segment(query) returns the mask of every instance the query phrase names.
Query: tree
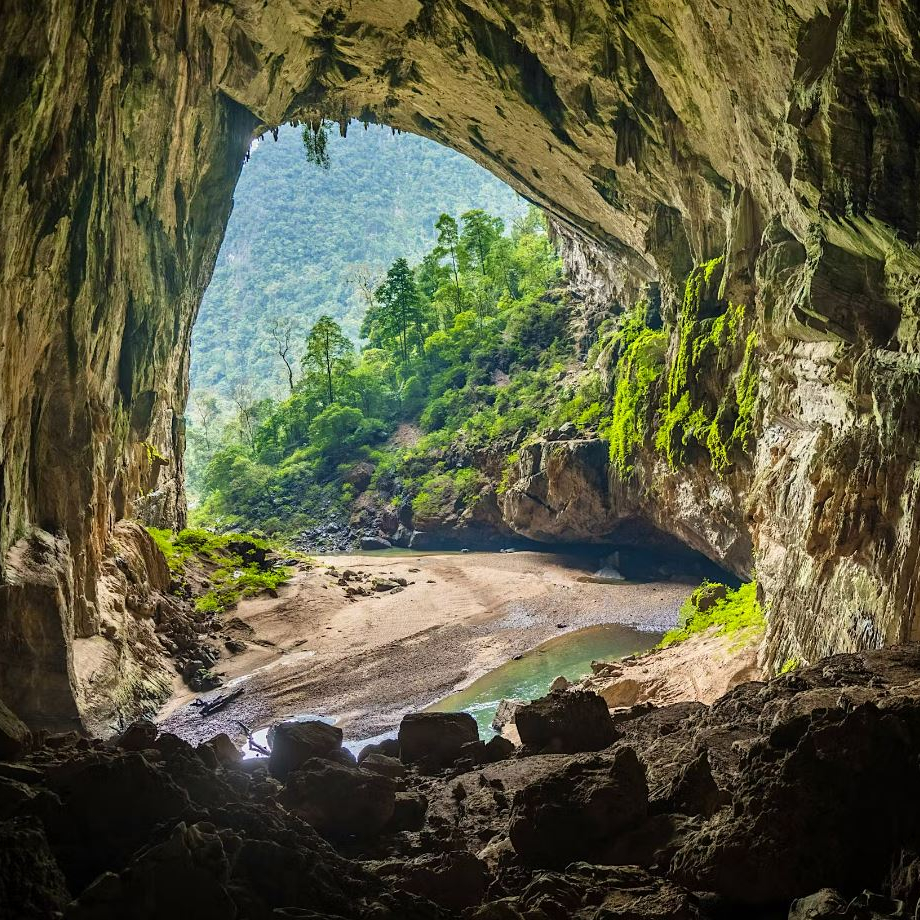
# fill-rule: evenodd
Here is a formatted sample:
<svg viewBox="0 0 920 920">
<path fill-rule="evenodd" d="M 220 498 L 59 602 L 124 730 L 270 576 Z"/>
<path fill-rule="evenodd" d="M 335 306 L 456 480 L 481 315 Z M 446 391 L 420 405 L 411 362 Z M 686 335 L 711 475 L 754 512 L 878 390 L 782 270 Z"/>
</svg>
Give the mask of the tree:
<svg viewBox="0 0 920 920">
<path fill-rule="evenodd" d="M 353 279 L 354 284 L 361 298 L 365 302 L 367 312 L 373 309 L 375 304 L 374 293 L 381 281 L 379 273 L 370 266 L 366 264 L 362 264 L 357 267 L 354 274 Z"/>
<path fill-rule="evenodd" d="M 275 318 L 269 328 L 269 334 L 273 342 L 276 352 L 284 363 L 287 372 L 290 394 L 294 393 L 294 377 L 293 366 L 289 356 L 292 350 L 294 331 L 294 323 L 289 317 Z"/>
<path fill-rule="evenodd" d="M 459 257 L 461 270 L 478 272 L 481 277 L 487 275 L 487 258 L 492 247 L 504 232 L 504 223 L 500 218 L 494 217 L 479 208 L 461 214 L 461 229 L 459 241 Z"/>
<path fill-rule="evenodd" d="M 353 363 L 354 347 L 352 343 L 343 333 L 340 326 L 329 315 L 323 315 L 315 323 L 308 337 L 306 349 L 302 362 L 305 370 L 321 375 L 325 383 L 327 406 L 335 403 L 335 379 L 350 369 Z"/>
<path fill-rule="evenodd" d="M 212 451 L 211 436 L 211 427 L 220 414 L 218 403 L 213 394 L 206 392 L 197 396 L 194 403 L 195 417 L 200 427 L 205 447 L 208 452 Z"/>
<path fill-rule="evenodd" d="M 455 304 L 455 312 L 461 312 L 463 308 L 462 290 L 459 271 L 459 256 L 458 252 L 459 240 L 458 226 L 456 220 L 448 214 L 441 214 L 437 221 L 435 226 L 438 233 L 437 241 L 437 250 L 441 258 L 449 257 Z"/>
<path fill-rule="evenodd" d="M 256 422 L 256 403 L 248 384 L 238 381 L 233 388 L 232 398 L 237 410 L 237 421 L 241 436 L 251 449 L 253 445 Z"/>
<path fill-rule="evenodd" d="M 410 362 L 410 344 L 413 333 L 419 348 L 423 347 L 423 317 L 419 292 L 415 282 L 414 274 L 406 259 L 400 257 L 392 264 L 383 283 L 377 289 L 374 294 L 376 305 L 367 315 L 361 333 L 369 338 L 376 335 L 382 343 L 388 343 L 404 366 Z"/>
<path fill-rule="evenodd" d="M 328 151 L 329 127 L 322 118 L 313 120 L 303 127 L 302 137 L 306 158 L 308 162 L 326 170 L 330 169 L 330 160 Z"/>
</svg>

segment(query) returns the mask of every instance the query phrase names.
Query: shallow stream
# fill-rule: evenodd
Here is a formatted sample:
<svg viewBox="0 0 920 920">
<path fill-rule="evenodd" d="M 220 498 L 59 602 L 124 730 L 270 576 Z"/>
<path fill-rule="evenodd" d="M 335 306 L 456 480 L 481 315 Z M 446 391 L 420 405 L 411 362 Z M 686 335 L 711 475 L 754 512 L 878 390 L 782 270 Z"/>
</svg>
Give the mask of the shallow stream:
<svg viewBox="0 0 920 920">
<path fill-rule="evenodd" d="M 530 700 L 545 696 L 553 681 L 562 674 L 571 682 L 591 674 L 591 661 L 614 660 L 651 649 L 661 640 L 662 633 L 643 631 L 623 625 L 607 624 L 574 631 L 555 638 L 487 673 L 467 687 L 448 696 L 429 707 L 429 711 L 450 712 L 467 711 L 476 719 L 482 740 L 489 740 L 495 733 L 491 725 L 500 700 L 514 698 Z"/>
</svg>

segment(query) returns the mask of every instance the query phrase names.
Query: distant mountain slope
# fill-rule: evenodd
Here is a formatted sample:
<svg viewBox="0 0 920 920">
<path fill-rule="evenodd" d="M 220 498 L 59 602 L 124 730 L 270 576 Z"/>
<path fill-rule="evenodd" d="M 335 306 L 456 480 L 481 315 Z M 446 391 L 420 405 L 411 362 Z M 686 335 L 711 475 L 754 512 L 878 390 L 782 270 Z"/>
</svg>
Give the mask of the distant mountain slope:
<svg viewBox="0 0 920 920">
<path fill-rule="evenodd" d="M 274 391 L 281 385 L 283 368 L 271 345 L 269 330 L 276 317 L 293 317 L 306 330 L 317 316 L 327 312 L 340 321 L 348 333 L 356 337 L 366 306 L 356 282 L 361 272 L 377 278 L 395 258 L 404 255 L 415 261 L 435 243 L 434 223 L 442 211 L 456 215 L 477 206 L 510 221 L 525 214 L 526 204 L 510 188 L 464 156 L 416 136 L 391 134 L 390 129 L 353 123 L 345 140 L 332 131 L 329 148 L 331 164 L 329 171 L 307 163 L 298 129 L 283 127 L 276 143 L 268 136 L 256 145 L 236 188 L 234 211 L 193 334 L 191 376 L 192 390 L 210 389 L 225 399 L 236 382 L 248 383 L 256 394 Z"/>
</svg>

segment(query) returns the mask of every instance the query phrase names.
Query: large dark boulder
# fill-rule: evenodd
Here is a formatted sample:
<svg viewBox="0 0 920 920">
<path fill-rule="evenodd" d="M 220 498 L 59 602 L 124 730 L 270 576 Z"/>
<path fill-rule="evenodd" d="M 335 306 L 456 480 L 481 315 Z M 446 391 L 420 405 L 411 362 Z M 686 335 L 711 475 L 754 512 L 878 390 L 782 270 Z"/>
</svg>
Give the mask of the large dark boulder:
<svg viewBox="0 0 920 920">
<path fill-rule="evenodd" d="M 464 745 L 478 740 L 478 728 L 474 718 L 467 713 L 446 713 L 425 712 L 406 715 L 400 725 L 398 737 L 401 761 L 406 764 L 416 765 L 424 769 L 437 770 L 449 766 L 459 758 Z"/>
<path fill-rule="evenodd" d="M 581 756 L 565 761 L 561 767 L 520 789 L 514 796 L 510 824 L 510 838 L 516 852 L 528 864 L 543 868 L 560 868 L 576 860 L 613 863 L 617 835 L 634 827 L 648 814 L 648 791 L 644 768 L 631 748 L 622 748 L 611 755 Z"/>
<path fill-rule="evenodd" d="M 314 757 L 303 764 L 300 769 L 288 775 L 285 787 L 278 796 L 283 806 L 306 821 L 325 837 L 338 840 L 351 837 L 368 838 L 377 835 L 393 817 L 395 806 L 395 783 L 389 778 L 361 768 Z"/>
<path fill-rule="evenodd" d="M 342 730 L 321 720 L 298 722 L 283 722 L 275 727 L 270 737 L 271 753 L 269 761 L 269 772 L 278 779 L 285 779 L 289 773 L 298 769 L 307 761 L 312 758 L 336 759 L 342 748 Z"/>
<path fill-rule="evenodd" d="M 41 822 L 34 818 L 20 818 L 0 823 L 0 916 L 25 920 L 43 920 L 54 916 L 67 905 L 70 898 L 64 878 L 51 852 Z"/>
<path fill-rule="evenodd" d="M 83 892 L 67 913 L 67 920 L 122 920 L 129 917 L 133 920 L 160 920 L 165 917 L 192 917 L 196 920 L 226 920 L 238 916 L 235 904 L 228 890 L 229 863 L 221 837 L 212 825 L 202 823 L 189 826 L 180 821 L 166 840 L 140 852 L 123 872 L 117 875 L 108 873 L 101 876 Z"/>
<path fill-rule="evenodd" d="M 27 752 L 30 744 L 31 735 L 28 729 L 20 719 L 0 701 L 0 760 L 15 760 Z"/>
<path fill-rule="evenodd" d="M 542 872 L 512 897 L 485 905 L 476 912 L 466 915 L 472 920 L 518 920 L 522 918 L 556 918 L 567 920 L 681 920 L 698 920 L 702 916 L 691 893 L 670 882 L 635 866 L 600 866 L 576 863 L 567 867 L 564 872 Z"/>
<path fill-rule="evenodd" d="M 79 891 L 101 872 L 123 865 L 139 847 L 149 842 L 155 828 L 191 812 L 192 806 L 187 794 L 166 773 L 149 762 L 140 753 L 120 753 L 115 755 L 90 754 L 64 763 L 50 770 L 46 778 L 46 786 L 54 795 L 43 800 L 41 815 L 51 847 L 72 891 Z"/>
<path fill-rule="evenodd" d="M 611 745 L 618 737 L 606 703 L 603 698 L 590 691 L 556 691 L 517 709 L 514 715 L 515 722 L 525 753 L 572 753 L 598 751 Z"/>
<path fill-rule="evenodd" d="M 432 856 L 424 856 L 393 867 L 397 887 L 402 890 L 420 896 L 454 913 L 476 906 L 482 901 L 489 883 L 489 875 L 486 865 L 474 855 L 466 851 L 452 851 Z"/>
<path fill-rule="evenodd" d="M 733 808 L 721 810 L 686 839 L 673 858 L 673 875 L 689 887 L 713 891 L 733 901 L 750 904 L 792 901 L 827 887 L 850 892 L 873 887 L 886 875 L 905 841 L 917 842 L 920 807 L 911 792 L 920 782 L 916 751 L 920 740 L 920 704 L 914 699 L 890 703 L 887 712 L 868 702 L 852 708 L 817 709 L 777 720 L 767 736 L 750 747 L 732 787 Z"/>
<path fill-rule="evenodd" d="M 141 719 L 132 723 L 114 739 L 115 747 L 125 751 L 140 751 L 154 748 L 158 732 L 157 726 L 151 721 L 146 719 Z"/>
</svg>

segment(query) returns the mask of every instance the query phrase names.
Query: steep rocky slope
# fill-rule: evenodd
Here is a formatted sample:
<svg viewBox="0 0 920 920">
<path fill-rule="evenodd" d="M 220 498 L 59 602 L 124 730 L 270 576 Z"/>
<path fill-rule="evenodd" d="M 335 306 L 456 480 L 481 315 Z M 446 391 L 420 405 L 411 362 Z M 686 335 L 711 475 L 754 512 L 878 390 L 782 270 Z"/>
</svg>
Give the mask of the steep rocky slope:
<svg viewBox="0 0 920 920">
<path fill-rule="evenodd" d="M 909 0 L 674 2 L 487 3 L 476 0 L 390 0 L 349 4 L 190 0 L 182 5 L 11 1 L 4 5 L 0 58 L 3 80 L 0 251 L 0 637 L 16 666 L 0 670 L 0 690 L 30 722 L 63 723 L 79 715 L 69 692 L 74 639 L 99 635 L 102 561 L 115 520 L 135 512 L 163 522 L 181 520 L 183 421 L 190 325 L 214 261 L 242 158 L 254 131 L 292 119 L 360 117 L 427 135 L 468 153 L 549 210 L 567 241 L 571 262 L 603 312 L 617 312 L 644 298 L 656 302 L 670 330 L 669 362 L 680 366 L 683 289 L 695 268 L 723 256 L 722 289 L 707 300 L 745 306 L 745 332 L 756 334 L 759 380 L 754 455 L 715 475 L 706 452 L 693 446 L 675 471 L 638 461 L 629 500 L 663 526 L 739 567 L 750 538 L 770 618 L 768 649 L 772 661 L 877 645 L 914 636 L 920 545 L 917 457 L 920 157 L 920 14 Z M 704 372 L 687 385 L 688 398 L 714 398 Z M 30 696 L 41 675 L 62 689 L 50 700 Z M 695 501 L 715 520 L 705 533 Z"/>
</svg>

